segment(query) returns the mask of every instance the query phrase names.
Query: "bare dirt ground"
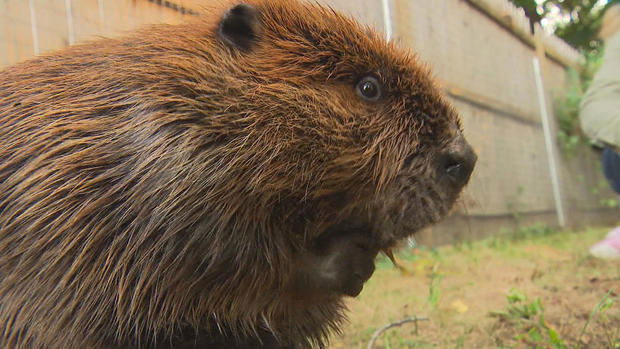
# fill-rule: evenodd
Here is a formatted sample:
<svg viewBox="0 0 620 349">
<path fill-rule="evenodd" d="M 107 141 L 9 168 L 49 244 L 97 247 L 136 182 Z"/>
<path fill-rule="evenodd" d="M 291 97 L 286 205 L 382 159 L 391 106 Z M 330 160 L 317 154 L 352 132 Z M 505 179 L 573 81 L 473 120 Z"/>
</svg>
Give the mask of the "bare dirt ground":
<svg viewBox="0 0 620 349">
<path fill-rule="evenodd" d="M 544 227 L 523 230 L 507 236 L 433 250 L 421 249 L 401 253 L 399 260 L 410 272 L 402 273 L 384 258 L 379 261 L 377 270 L 359 298 L 350 301 L 350 321 L 342 337 L 333 338 L 331 348 L 366 348 L 374 331 L 384 325 L 412 316 L 425 317 L 429 320 L 406 324 L 383 333 L 374 348 L 620 348 L 620 261 L 602 261 L 589 256 L 588 247 L 606 235 L 607 229 L 593 229 L 577 232 L 553 232 Z"/>
</svg>

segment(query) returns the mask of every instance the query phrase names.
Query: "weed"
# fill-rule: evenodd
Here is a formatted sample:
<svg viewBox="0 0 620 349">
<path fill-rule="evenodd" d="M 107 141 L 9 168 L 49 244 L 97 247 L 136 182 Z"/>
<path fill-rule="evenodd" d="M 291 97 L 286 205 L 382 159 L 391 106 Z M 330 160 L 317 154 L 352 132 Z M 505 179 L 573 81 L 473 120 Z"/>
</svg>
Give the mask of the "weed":
<svg viewBox="0 0 620 349">
<path fill-rule="evenodd" d="M 520 184 L 517 188 L 513 198 L 508 200 L 506 204 L 506 207 L 508 211 L 512 216 L 517 226 L 521 226 L 522 218 L 522 212 L 525 205 L 521 203 L 521 199 L 525 191 L 525 187 Z"/>
<path fill-rule="evenodd" d="M 496 316 L 508 321 L 523 320 L 530 320 L 544 311 L 540 299 L 537 299 L 531 303 L 527 303 L 527 297 L 520 291 L 512 288 L 506 297 L 508 303 L 507 310 L 505 311 L 492 312 L 492 315 Z"/>
<path fill-rule="evenodd" d="M 616 300 L 612 297 L 613 291 L 610 290 L 604 295 L 591 312 L 583 328 L 579 337 L 580 343 L 588 327 L 594 318 L 598 315 L 601 320 L 602 325 L 604 329 L 607 342 L 609 348 L 616 348 L 620 347 L 620 333 L 618 328 L 612 329 L 609 328 L 609 320 L 606 314 L 608 310 L 612 308 L 615 304 Z"/>
<path fill-rule="evenodd" d="M 433 309 L 437 309 L 440 301 L 441 291 L 440 285 L 442 280 L 444 276 L 438 272 L 439 264 L 435 264 L 430 275 L 429 293 L 428 300 L 429 303 Z"/>
<path fill-rule="evenodd" d="M 533 301 L 529 301 L 527 296 L 522 292 L 516 289 L 511 289 L 506 297 L 508 305 L 505 311 L 497 311 L 491 312 L 491 315 L 497 317 L 506 322 L 520 329 L 519 334 L 514 338 L 520 341 L 536 347 L 550 347 L 556 349 L 563 349 L 568 348 L 564 341 L 553 327 L 546 322 L 544 314 L 544 308 L 540 299 L 538 297 Z"/>
<path fill-rule="evenodd" d="M 465 337 L 466 336 L 462 335 L 457 338 L 456 343 L 454 349 L 460 349 L 464 348 L 465 342 Z"/>
<path fill-rule="evenodd" d="M 601 206 L 609 208 L 615 208 L 619 207 L 619 203 L 617 199 L 602 199 L 600 202 Z"/>
<path fill-rule="evenodd" d="M 520 227 L 513 231 L 510 237 L 511 241 L 519 241 L 528 239 L 533 238 L 546 236 L 551 235 L 558 231 L 554 228 L 541 223 L 530 226 L 524 226 Z"/>
<path fill-rule="evenodd" d="M 465 250 L 470 251 L 472 251 L 474 249 L 474 245 L 472 241 L 468 239 L 467 240 L 459 241 L 454 244 L 453 247 L 456 252 L 464 252 Z"/>
<path fill-rule="evenodd" d="M 497 250 L 504 250 L 512 244 L 516 242 L 525 241 L 530 239 L 551 236 L 557 233 L 557 229 L 541 223 L 528 226 L 518 226 L 515 230 L 502 229 L 501 233 L 486 240 L 485 242 L 488 247 Z"/>
</svg>

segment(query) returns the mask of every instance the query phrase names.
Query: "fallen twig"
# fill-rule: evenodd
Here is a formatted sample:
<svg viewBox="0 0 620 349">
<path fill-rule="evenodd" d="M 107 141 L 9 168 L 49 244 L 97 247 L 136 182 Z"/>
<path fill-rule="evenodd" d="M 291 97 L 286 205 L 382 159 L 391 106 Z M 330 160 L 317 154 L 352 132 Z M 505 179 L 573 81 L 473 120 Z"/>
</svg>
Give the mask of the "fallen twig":
<svg viewBox="0 0 620 349">
<path fill-rule="evenodd" d="M 366 349 L 374 349 L 375 342 L 382 333 L 390 329 L 395 327 L 399 327 L 407 323 L 413 322 L 417 325 L 418 321 L 426 321 L 430 319 L 423 317 L 419 317 L 415 316 L 413 317 L 406 318 L 397 322 L 394 322 L 384 326 L 375 331 Z"/>
</svg>

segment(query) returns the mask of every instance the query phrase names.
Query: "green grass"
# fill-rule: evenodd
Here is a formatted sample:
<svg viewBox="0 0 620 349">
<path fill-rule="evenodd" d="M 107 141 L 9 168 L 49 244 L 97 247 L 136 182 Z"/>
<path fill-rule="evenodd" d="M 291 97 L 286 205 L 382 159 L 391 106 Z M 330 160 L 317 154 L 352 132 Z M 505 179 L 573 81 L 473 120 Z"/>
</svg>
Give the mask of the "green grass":
<svg viewBox="0 0 620 349">
<path fill-rule="evenodd" d="M 582 231 L 558 231 L 542 225 L 534 225 L 479 241 L 461 243 L 436 249 L 423 247 L 399 252 L 396 259 L 409 271 L 404 273 L 395 268 L 387 258 L 378 258 L 376 271 L 359 298 L 350 302 L 350 322 L 343 337 L 334 339 L 332 348 L 365 348 L 373 332 L 384 325 L 412 316 L 428 317 L 429 321 L 419 322 L 417 333 L 412 323 L 388 330 L 377 343 L 378 348 L 616 348 L 619 340 L 620 306 L 616 293 L 620 293 L 620 264 L 591 258 L 588 253 L 589 246 L 603 237 L 608 229 L 586 229 Z"/>
</svg>

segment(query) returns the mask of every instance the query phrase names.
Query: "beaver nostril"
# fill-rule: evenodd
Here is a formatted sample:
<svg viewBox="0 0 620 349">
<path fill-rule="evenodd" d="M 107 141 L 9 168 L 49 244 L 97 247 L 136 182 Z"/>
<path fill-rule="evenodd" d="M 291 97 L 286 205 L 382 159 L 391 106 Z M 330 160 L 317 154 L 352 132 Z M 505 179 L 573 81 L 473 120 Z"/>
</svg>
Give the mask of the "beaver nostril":
<svg viewBox="0 0 620 349">
<path fill-rule="evenodd" d="M 460 163 L 454 162 L 456 163 L 451 163 L 447 165 L 446 169 L 446 173 L 451 177 L 455 179 L 458 179 L 463 169 L 463 165 Z"/>
<path fill-rule="evenodd" d="M 440 160 L 439 165 L 439 171 L 454 185 L 460 188 L 468 182 L 474 167 L 477 158 L 471 149 L 467 149 L 462 152 L 445 154 Z"/>
<path fill-rule="evenodd" d="M 445 153 L 441 154 L 438 159 L 437 166 L 438 175 L 444 179 L 450 187 L 459 192 L 468 183 L 477 161 L 477 156 L 471 147 L 463 137 L 459 134 L 447 148 Z"/>
</svg>

